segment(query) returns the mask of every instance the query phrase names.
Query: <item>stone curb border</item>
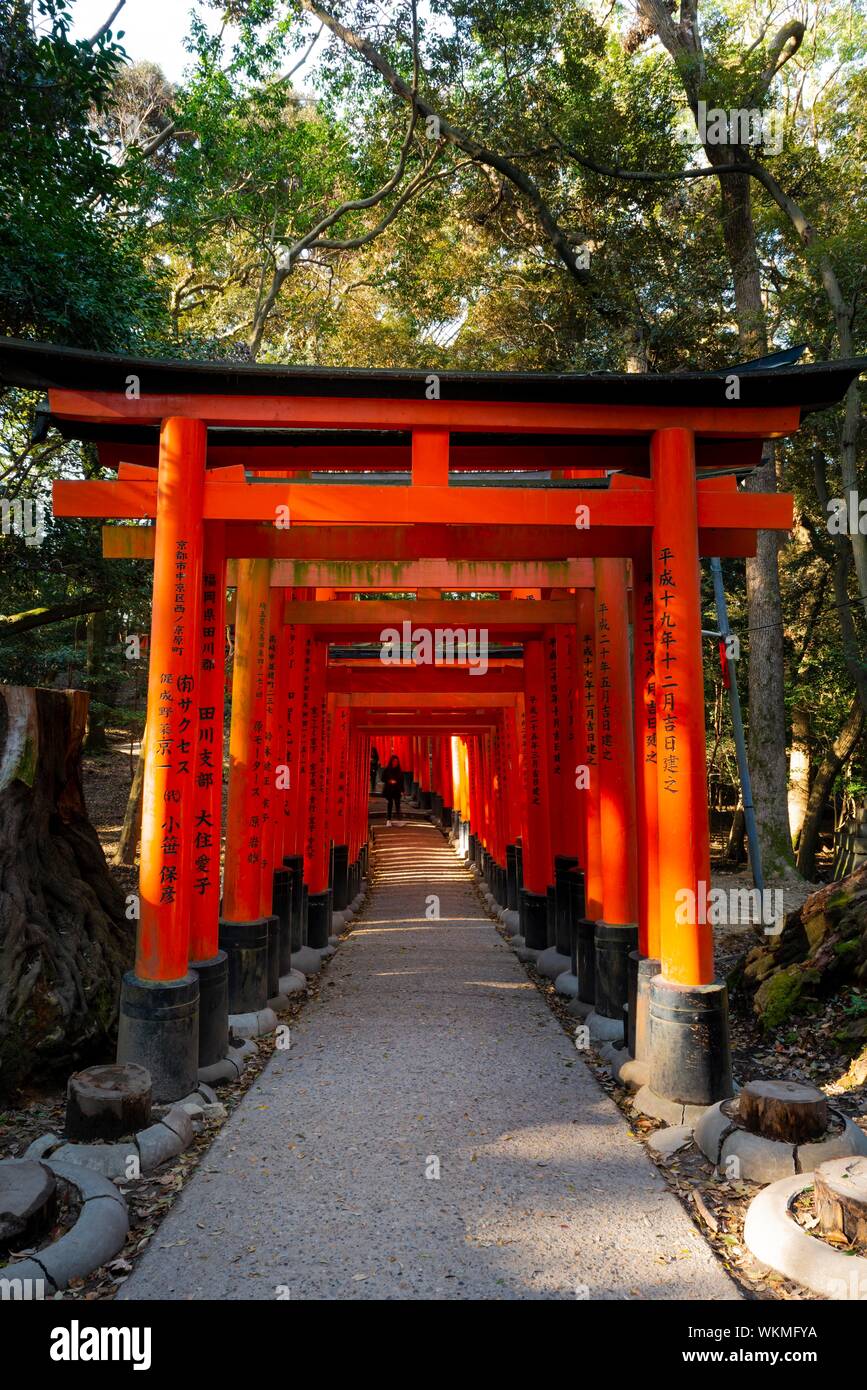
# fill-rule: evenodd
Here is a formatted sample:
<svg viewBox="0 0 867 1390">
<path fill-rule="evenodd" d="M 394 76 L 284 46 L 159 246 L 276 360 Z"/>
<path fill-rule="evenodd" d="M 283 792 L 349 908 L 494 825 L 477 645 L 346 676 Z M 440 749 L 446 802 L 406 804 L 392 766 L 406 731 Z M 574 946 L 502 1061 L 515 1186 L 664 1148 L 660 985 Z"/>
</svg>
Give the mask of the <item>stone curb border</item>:
<svg viewBox="0 0 867 1390">
<path fill-rule="evenodd" d="M 232 1034 L 247 1041 L 273 1033 L 278 1025 L 277 1015 L 269 1006 L 257 1012 L 251 1012 L 229 1015 L 229 1029 Z"/>
<path fill-rule="evenodd" d="M 128 1209 L 125 1199 L 108 1179 L 84 1167 L 48 1160 L 41 1160 L 59 1177 L 78 1191 L 83 1205 L 74 1227 L 37 1255 L 4 1266 L 0 1271 L 4 1279 L 27 1280 L 47 1284 L 52 1293 L 65 1289 L 72 1279 L 86 1277 L 117 1254 L 123 1248 L 129 1229 Z"/>
<path fill-rule="evenodd" d="M 654 1092 L 649 1084 L 643 1084 L 631 1100 L 632 1108 L 638 1113 L 661 1121 L 670 1126 L 688 1126 L 693 1129 L 708 1107 L 673 1101 L 660 1096 Z"/>
<path fill-rule="evenodd" d="M 188 1148 L 196 1134 L 191 1115 L 179 1104 L 175 1104 L 164 1117 L 139 1132 L 129 1141 L 110 1144 L 88 1144 L 66 1143 L 53 1134 L 47 1134 L 34 1141 L 25 1152 L 24 1158 L 46 1162 L 53 1168 L 55 1164 L 72 1165 L 101 1175 L 107 1179 L 124 1179 L 138 1175 L 129 1173 L 129 1164 L 132 1159 L 140 1174 L 149 1173 Z"/>
<path fill-rule="evenodd" d="M 550 946 L 540 953 L 536 962 L 536 970 L 544 978 L 555 981 L 561 976 L 571 970 L 571 958 L 559 952 L 555 946 Z"/>
<path fill-rule="evenodd" d="M 252 1057 L 257 1056 L 258 1052 L 254 1042 L 245 1039 L 239 1047 L 229 1047 L 226 1057 L 207 1067 L 200 1068 L 197 1074 L 199 1082 L 210 1086 L 235 1082 L 241 1078 Z"/>
<path fill-rule="evenodd" d="M 750 1181 L 770 1183 L 780 1178 L 811 1172 L 827 1160 L 859 1154 L 867 1156 L 867 1136 L 848 1118 L 832 1108 L 831 1113 L 843 1123 L 843 1131 L 820 1140 L 799 1145 L 762 1137 L 735 1124 L 722 1110 L 723 1102 L 718 1102 L 709 1108 L 695 1126 L 695 1141 L 705 1156 L 719 1169 L 732 1156 L 738 1160 L 742 1177 Z"/>
<path fill-rule="evenodd" d="M 783 1178 L 771 1184 L 755 1197 L 748 1208 L 744 1228 L 744 1241 L 751 1253 L 761 1264 L 795 1281 L 812 1292 L 837 1301 L 867 1301 L 867 1258 L 844 1254 L 812 1236 L 800 1227 L 791 1213 L 796 1198 L 812 1186 L 812 1173 Z"/>
</svg>

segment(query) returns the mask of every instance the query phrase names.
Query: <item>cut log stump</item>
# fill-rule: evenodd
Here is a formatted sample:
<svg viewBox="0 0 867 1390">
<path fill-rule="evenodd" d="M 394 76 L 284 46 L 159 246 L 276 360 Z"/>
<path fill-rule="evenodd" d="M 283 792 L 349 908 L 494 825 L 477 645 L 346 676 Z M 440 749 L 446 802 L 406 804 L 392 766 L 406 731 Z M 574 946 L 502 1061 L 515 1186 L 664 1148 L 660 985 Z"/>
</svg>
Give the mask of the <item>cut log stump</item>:
<svg viewBox="0 0 867 1390">
<path fill-rule="evenodd" d="M 862 1250 L 867 1250 L 867 1157 L 857 1156 L 826 1161 L 816 1170 L 814 1176 L 814 1213 L 819 1223 L 819 1229 L 825 1236 L 845 1239 L 850 1244 Z"/>
<path fill-rule="evenodd" d="M 131 1063 L 98 1065 L 74 1074 L 70 1077 L 67 1088 L 66 1133 L 68 1138 L 76 1141 L 113 1140 L 132 1135 L 150 1124 L 152 1097 L 151 1075 L 144 1067 Z"/>
<path fill-rule="evenodd" d="M 826 1133 L 829 1122 L 828 1102 L 823 1093 L 815 1087 L 807 1084 L 782 1080 L 752 1080 L 745 1085 L 738 1096 L 738 1115 L 747 1130 L 764 1137 L 794 1144 L 805 1143 L 820 1138 Z"/>
</svg>

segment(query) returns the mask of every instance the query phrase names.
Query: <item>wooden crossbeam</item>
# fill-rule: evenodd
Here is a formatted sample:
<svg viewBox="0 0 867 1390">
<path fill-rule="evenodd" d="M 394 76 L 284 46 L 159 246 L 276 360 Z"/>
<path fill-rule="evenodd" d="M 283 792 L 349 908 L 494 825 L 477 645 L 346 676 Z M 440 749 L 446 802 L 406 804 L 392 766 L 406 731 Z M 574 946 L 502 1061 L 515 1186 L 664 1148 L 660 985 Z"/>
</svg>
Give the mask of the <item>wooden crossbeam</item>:
<svg viewBox="0 0 867 1390">
<path fill-rule="evenodd" d="M 476 628 L 506 627 L 538 630 L 539 626 L 575 621 L 576 609 L 574 600 L 405 600 L 376 600 L 367 601 L 288 601 L 284 608 L 284 622 L 310 625 L 323 631 L 332 628 L 347 630 L 358 628 L 400 628 L 405 621 L 415 627 L 466 628 L 468 624 Z"/>
<path fill-rule="evenodd" d="M 262 484 L 222 481 L 211 473 L 205 486 L 204 513 L 205 519 L 236 521 L 271 521 L 279 532 L 306 523 L 338 525 L 357 522 L 379 526 L 419 522 L 453 525 L 477 516 L 479 526 L 523 527 L 528 525 L 561 526 L 588 536 L 598 529 L 651 528 L 654 520 L 654 497 L 650 488 L 626 487 L 604 491 L 515 488 L 472 488 L 344 485 Z M 143 481 L 56 481 L 53 486 L 55 516 L 138 518 L 155 516 L 157 484 Z M 699 490 L 698 525 L 726 528 L 789 529 L 792 518 L 792 498 L 786 494 L 754 494 Z"/>
<path fill-rule="evenodd" d="M 487 676 L 481 676 L 474 683 L 481 688 L 478 694 L 454 691 L 432 698 L 431 702 L 420 703 L 418 694 L 403 692 L 377 694 L 363 691 L 344 696 L 345 703 L 352 709 L 373 712 L 384 710 L 400 711 L 402 715 L 416 714 L 425 717 L 435 714 L 466 710 L 475 711 L 515 707 L 516 693 L 490 691 L 487 686 Z"/>
<path fill-rule="evenodd" d="M 640 554 L 648 539 L 642 530 L 571 531 L 567 528 L 530 526 L 510 529 L 468 525 L 447 526 L 418 523 L 411 526 L 294 526 L 285 532 L 268 525 L 249 523 L 226 524 L 226 554 L 234 558 L 293 559 L 303 565 L 331 561 L 340 564 L 352 562 L 378 562 L 391 565 L 438 556 L 475 563 L 494 561 L 509 564 L 522 560 L 554 560 Z M 155 531 L 153 527 L 113 525 L 102 527 L 104 557 L 111 559 L 153 559 Z M 756 555 L 756 530 L 707 527 L 699 528 L 699 554 L 731 558 Z M 306 583 L 299 569 L 299 587 Z"/>
<path fill-rule="evenodd" d="M 485 732 L 495 726 L 495 719 L 458 710 L 451 713 L 421 714 L 406 715 L 401 711 L 390 712 L 385 716 L 380 716 L 375 713 L 363 714 L 352 727 L 360 732 L 374 732 L 382 734 L 413 733 L 448 733 L 452 734 Z"/>
<path fill-rule="evenodd" d="M 650 464 L 646 438 L 639 436 L 623 436 L 618 441 L 606 440 L 602 450 L 593 436 L 576 435 L 567 444 L 557 439 L 540 443 L 464 444 L 450 440 L 449 463 L 450 472 L 520 470 L 579 470 L 595 477 L 620 468 L 628 472 L 647 472 Z M 282 476 L 329 469 L 386 472 L 410 471 L 412 447 L 395 434 L 393 439 L 367 444 L 354 441 L 349 448 L 340 444 L 293 442 L 255 443 L 220 443 L 220 436 L 210 436 L 207 455 L 209 468 L 241 465 L 257 474 L 277 473 Z M 760 462 L 761 440 L 698 439 L 696 451 L 696 468 L 755 467 Z M 156 469 L 159 460 L 157 439 L 150 443 L 99 442 L 98 449 L 100 465 L 115 470 L 128 462 Z"/>
<path fill-rule="evenodd" d="M 410 562 L 318 561 L 312 562 L 288 560 L 275 561 L 271 574 L 271 588 L 319 587 L 362 592 L 385 590 L 412 592 L 427 588 L 459 592 L 504 589 L 593 587 L 592 562 L 586 559 L 539 560 L 506 562 L 492 561 L 470 561 L 429 558 Z M 230 560 L 227 569 L 227 584 L 234 584 L 235 564 Z"/>
<path fill-rule="evenodd" d="M 521 665 L 494 666 L 492 662 L 483 676 L 474 675 L 464 666 L 401 665 L 388 667 L 378 662 L 367 665 L 357 664 L 328 665 L 327 673 L 327 689 L 331 692 L 362 697 L 376 704 L 398 695 L 416 700 L 426 694 L 449 697 L 463 695 L 475 700 L 477 691 L 483 692 L 486 698 L 495 693 L 511 694 L 524 691 L 524 677 Z"/>
<path fill-rule="evenodd" d="M 156 426 L 169 417 L 196 418 L 214 426 L 351 429 L 388 429 L 439 428 L 466 432 L 557 433 L 620 435 L 641 434 L 672 427 L 686 428 L 708 437 L 774 438 L 796 432 L 801 418 L 798 406 L 746 407 L 722 399 L 718 406 L 608 406 L 547 402 L 427 400 L 420 380 L 419 399 L 353 398 L 160 394 L 146 394 L 131 400 L 121 393 L 51 389 L 49 395 L 50 412 L 57 417 L 81 421 L 143 423 Z"/>
</svg>

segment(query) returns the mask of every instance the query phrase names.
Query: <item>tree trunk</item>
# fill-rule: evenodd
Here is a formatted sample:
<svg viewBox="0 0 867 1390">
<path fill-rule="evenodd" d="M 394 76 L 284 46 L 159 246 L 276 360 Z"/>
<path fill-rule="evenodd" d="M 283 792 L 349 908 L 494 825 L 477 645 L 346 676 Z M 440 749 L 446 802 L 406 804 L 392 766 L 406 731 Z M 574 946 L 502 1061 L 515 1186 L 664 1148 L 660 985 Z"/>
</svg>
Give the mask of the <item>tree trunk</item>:
<svg viewBox="0 0 867 1390">
<path fill-rule="evenodd" d="M 84 692 L 0 686 L 0 1087 L 7 1092 L 26 1080 L 55 1069 L 67 1069 L 98 1049 L 106 1050 L 115 1023 L 122 974 L 132 962 L 134 932 L 124 913 L 124 895 L 111 878 L 97 835 L 87 817 L 80 779 L 80 757 L 89 700 Z"/>
<path fill-rule="evenodd" d="M 142 813 L 142 795 L 145 760 L 145 751 L 146 727 L 140 745 L 140 749 L 130 790 L 122 829 L 112 862 L 115 867 L 134 867 L 141 829 Z"/>
<path fill-rule="evenodd" d="M 808 803 L 811 771 L 811 721 L 809 708 L 797 704 L 792 710 L 792 733 L 789 760 L 789 778 L 788 811 L 790 832 L 793 845 L 797 849 Z"/>
<path fill-rule="evenodd" d="M 815 861 L 819 843 L 820 826 L 826 803 L 838 775 L 849 759 L 860 741 L 865 720 L 860 702 L 857 698 L 852 703 L 845 724 L 823 759 L 817 771 L 810 790 L 798 847 L 797 867 L 806 878 L 812 879 L 815 872 Z"/>
<path fill-rule="evenodd" d="M 107 643 L 107 619 L 104 610 L 89 615 L 87 622 L 87 652 L 86 667 L 87 685 L 90 696 L 88 711 L 87 731 L 84 746 L 87 753 L 104 753 L 108 747 L 105 725 L 107 714 L 105 658 Z"/>
<path fill-rule="evenodd" d="M 793 859 L 787 812 L 787 776 L 783 633 L 778 564 L 778 538 L 774 531 L 758 531 L 756 556 L 746 560 L 747 615 L 750 632 L 748 679 L 749 705 L 748 747 L 754 806 L 764 870 L 770 877 L 791 867 Z M 766 354 L 768 342 L 749 175 L 732 175 L 720 177 L 721 229 L 732 278 L 740 347 L 745 357 Z M 766 444 L 761 466 L 746 482 L 747 491 L 775 492 L 777 484 L 773 447 Z M 717 167 L 733 162 L 742 153 L 735 148 L 709 145 L 704 148 L 709 162 Z"/>
<path fill-rule="evenodd" d="M 726 859 L 733 864 L 738 865 L 746 862 L 747 856 L 744 846 L 746 831 L 745 811 L 742 802 L 739 801 L 733 817 L 728 839 L 726 851 Z"/>
</svg>

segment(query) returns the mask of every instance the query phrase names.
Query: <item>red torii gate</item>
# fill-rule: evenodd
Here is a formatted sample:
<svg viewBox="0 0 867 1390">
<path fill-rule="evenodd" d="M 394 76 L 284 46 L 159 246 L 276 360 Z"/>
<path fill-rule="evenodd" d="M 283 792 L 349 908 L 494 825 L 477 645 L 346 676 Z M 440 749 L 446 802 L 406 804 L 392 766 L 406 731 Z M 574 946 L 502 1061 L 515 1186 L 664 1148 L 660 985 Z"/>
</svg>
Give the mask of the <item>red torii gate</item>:
<svg viewBox="0 0 867 1390">
<path fill-rule="evenodd" d="M 154 573 L 138 953 L 121 1002 L 121 1054 L 151 1066 L 158 1097 L 191 1090 L 198 1064 L 197 999 L 210 977 L 216 1000 L 225 970 L 217 934 L 218 761 L 223 683 L 220 623 L 228 558 L 239 560 L 223 942 L 258 1004 L 272 933 L 274 867 L 300 857 L 319 936 L 329 928 L 328 850 L 335 828 L 361 864 L 368 735 L 380 727 L 377 703 L 355 712 L 329 683 L 328 636 L 357 641 L 376 634 L 385 604 L 315 599 L 315 589 L 385 589 L 420 565 L 415 590 L 436 588 L 437 566 L 500 565 L 522 562 L 521 575 L 496 587 L 511 593 L 545 574 L 543 590 L 575 594 L 538 600 L 503 599 L 496 614 L 481 600 L 408 602 L 408 620 L 431 624 L 448 615 L 457 626 L 488 625 L 523 647 L 522 684 L 512 704 L 474 716 L 446 690 L 423 690 L 428 713 L 388 716 L 387 728 L 401 739 L 420 726 L 437 739 L 437 774 L 462 822 L 477 825 L 498 871 L 520 835 L 525 883 L 520 900 L 526 938 L 540 939 L 555 860 L 567 848 L 587 875 L 587 918 L 603 988 L 601 1016 L 616 1019 L 620 961 L 642 922 L 641 950 L 661 965 L 651 984 L 651 1088 L 664 1099 L 701 1105 L 731 1093 L 724 986 L 713 981 L 710 928 L 675 924 L 675 895 L 709 879 L 699 576 L 699 556 L 754 554 L 756 529 L 789 527 L 791 498 L 739 492 L 733 474 L 756 466 L 763 441 L 795 432 L 804 412 L 839 401 L 859 364 L 654 377 L 445 373 L 436 379 L 413 373 L 155 362 L 0 342 L 0 372 L 8 382 L 49 387 L 50 421 L 69 436 L 93 440 L 118 481 L 57 483 L 55 514 L 155 520 L 154 528 L 108 528 L 110 554 L 153 555 Z M 565 744 L 589 770 L 587 786 L 567 790 L 562 767 L 565 713 L 572 727 Z M 291 593 L 276 616 L 267 562 L 290 566 Z M 339 751 L 340 816 L 328 815 L 329 750 Z M 632 566 L 636 661 L 630 675 L 627 560 Z M 594 563 L 593 587 L 563 577 L 575 560 Z M 492 785 L 508 786 L 506 818 L 490 806 Z M 371 467 L 406 480 L 361 481 Z M 284 765 L 297 774 L 282 788 L 273 773 Z M 529 469 L 546 470 L 545 481 L 523 477 Z"/>
</svg>

